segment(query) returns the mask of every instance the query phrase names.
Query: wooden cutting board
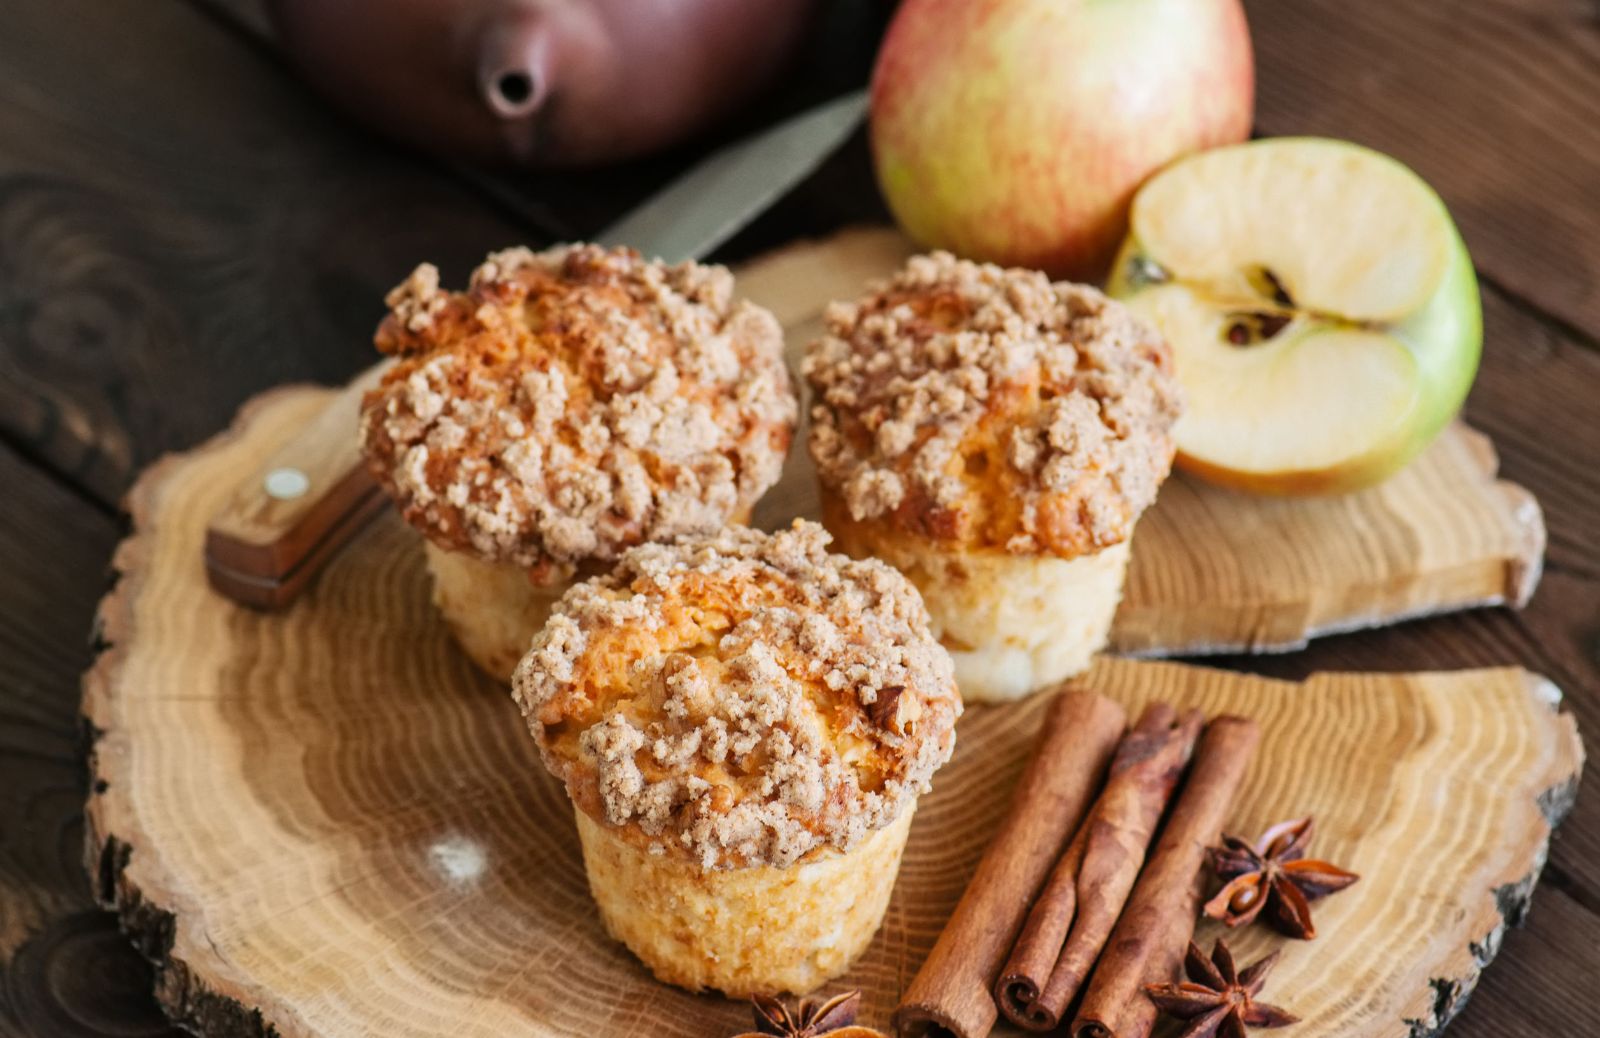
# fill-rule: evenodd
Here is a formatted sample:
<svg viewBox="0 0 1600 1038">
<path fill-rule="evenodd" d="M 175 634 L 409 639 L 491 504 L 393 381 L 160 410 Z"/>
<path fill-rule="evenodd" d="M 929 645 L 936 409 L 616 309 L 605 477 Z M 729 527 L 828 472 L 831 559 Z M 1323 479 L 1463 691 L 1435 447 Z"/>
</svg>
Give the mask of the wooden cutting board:
<svg viewBox="0 0 1600 1038">
<path fill-rule="evenodd" d="M 1313 637 L 1480 605 L 1525 605 L 1539 580 L 1546 534 L 1538 503 L 1525 488 L 1496 479 L 1497 458 L 1487 437 L 1458 423 L 1401 473 L 1370 491 L 1334 497 L 1268 498 L 1225 490 L 1178 473 L 1162 488 L 1158 501 L 1138 525 L 1126 591 L 1112 634 L 1113 651 L 1143 656 L 1282 651 L 1300 647 Z M 792 246 L 739 269 L 739 291 L 773 310 L 786 330 L 792 362 L 820 331 L 825 302 L 857 296 L 866 281 L 891 274 L 915 248 L 895 230 L 859 229 Z M 771 524 L 795 515 L 819 518 L 815 476 L 801 436 L 781 482 L 758 507 L 757 520 Z"/>
<path fill-rule="evenodd" d="M 430 606 L 418 537 L 388 513 L 338 556 L 305 598 L 281 614 L 241 609 L 208 590 L 199 553 L 206 524 L 229 492 L 231 474 L 250 470 L 328 402 L 330 391 L 288 388 L 256 399 L 229 432 L 194 452 L 160 461 L 130 492 L 133 532 L 115 555 L 120 580 L 99 611 L 102 654 L 85 680 L 85 712 L 95 731 L 87 846 L 99 896 L 157 967 L 158 997 L 180 1023 L 212 1035 L 713 1036 L 744 1029 L 746 1007 L 658 985 L 600 928 L 588 896 L 566 796 L 543 770 L 511 699 L 457 652 Z M 1432 1033 L 1461 1006 L 1508 924 L 1526 912 L 1552 830 L 1571 805 L 1584 752 L 1551 683 L 1517 668 L 1414 675 L 1320 675 L 1301 685 L 1176 664 L 1105 660 L 1085 683 L 1132 706 L 1154 697 L 1258 718 L 1266 735 L 1232 824 L 1247 833 L 1294 813 L 1318 817 L 1317 851 L 1362 873 L 1362 883 L 1319 907 L 1319 940 L 1307 945 L 1249 931 L 1235 943 L 1245 958 L 1284 943 L 1270 998 L 1304 1017 L 1283 1038 L 1399 1038 Z M 1040 702 L 970 710 L 960 723 L 957 753 L 921 804 L 893 902 L 870 952 L 838 986 L 863 988 L 865 1018 L 880 1025 L 937 935 L 1004 808 L 1043 711 Z"/>
</svg>

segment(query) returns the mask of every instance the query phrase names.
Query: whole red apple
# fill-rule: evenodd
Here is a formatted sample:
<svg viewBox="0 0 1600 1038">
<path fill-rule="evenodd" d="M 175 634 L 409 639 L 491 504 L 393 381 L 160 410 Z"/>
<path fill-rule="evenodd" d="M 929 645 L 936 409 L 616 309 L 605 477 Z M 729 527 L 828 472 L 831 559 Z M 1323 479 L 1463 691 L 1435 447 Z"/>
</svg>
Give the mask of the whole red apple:
<svg viewBox="0 0 1600 1038">
<path fill-rule="evenodd" d="M 1128 205 L 1136 189 L 1152 172 L 1185 153 L 1245 140 L 1253 123 L 1254 69 L 1246 17 L 1236 0 L 904 0 L 885 37 L 871 85 L 871 137 L 878 180 L 897 221 L 917 241 L 970 257 L 1087 280 L 1103 275 L 1126 229 Z"/>
</svg>

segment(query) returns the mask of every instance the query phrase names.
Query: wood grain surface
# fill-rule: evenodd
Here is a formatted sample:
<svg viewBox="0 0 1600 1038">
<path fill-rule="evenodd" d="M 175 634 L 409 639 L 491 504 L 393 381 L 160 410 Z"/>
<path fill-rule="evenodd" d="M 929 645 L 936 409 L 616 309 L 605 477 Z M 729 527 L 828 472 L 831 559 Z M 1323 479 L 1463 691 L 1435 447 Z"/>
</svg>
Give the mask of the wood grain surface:
<svg viewBox="0 0 1600 1038">
<path fill-rule="evenodd" d="M 417 535 L 390 514 L 343 552 L 303 601 L 283 614 L 263 615 L 218 600 L 195 563 L 209 518 L 226 498 L 225 474 L 256 465 L 331 398 L 331 390 L 281 389 L 253 401 L 235 428 L 203 448 L 158 463 L 130 493 L 133 532 L 114 555 L 120 581 L 98 613 L 105 650 L 85 681 L 85 711 L 96 728 L 88 845 L 102 897 L 157 968 L 157 995 L 178 1021 L 212 1034 L 355 1035 L 697 1035 L 738 1026 L 744 1007 L 659 985 L 605 934 L 589 901 L 565 792 L 546 772 L 506 691 L 477 673 L 431 610 Z M 1458 1010 L 1532 895 L 1552 828 L 1575 797 L 1583 751 L 1554 684 L 1519 667 L 1432 674 L 1318 676 L 1301 685 L 1182 665 L 1105 660 L 1081 682 L 1136 709 L 1154 698 L 1258 719 L 1265 739 L 1232 816 L 1235 829 L 1252 833 L 1283 817 L 1308 811 L 1319 818 L 1317 850 L 1364 874 L 1358 890 L 1320 905 L 1317 944 L 1288 944 L 1273 988 L 1304 1020 L 1284 1036 L 1401 1037 L 1438 1028 Z M 842 986 L 861 986 L 868 1018 L 881 1023 L 940 929 L 1000 814 L 1043 712 L 1038 696 L 1019 706 L 971 710 L 959 726 L 957 755 L 922 801 L 886 925 Z M 1247 958 L 1285 942 L 1254 930 L 1234 942 Z"/>
<path fill-rule="evenodd" d="M 88 881 L 72 864 L 83 782 L 75 675 L 104 571 L 118 497 L 142 464 L 217 431 L 246 397 L 285 380 L 343 381 L 367 363 L 382 290 L 418 258 L 435 259 L 456 280 L 490 247 L 592 232 L 698 151 L 578 178 L 532 178 L 458 169 L 399 151 L 324 108 L 257 34 L 236 29 L 231 12 L 253 13 L 254 1 L 13 0 L 0 13 L 0 471 L 9 494 L 0 526 L 0 564 L 18 579 L 0 582 L 0 746 L 0 1035 L 153 1034 L 154 1003 L 129 1000 L 149 979 L 103 915 L 86 914 Z M 1422 669 L 1518 663 L 1552 676 L 1585 729 L 1600 732 L 1600 421 L 1600 325 L 1594 302 L 1599 266 L 1600 121 L 1589 117 L 1597 74 L 1595 12 L 1588 0 L 1484 0 L 1470 5 L 1378 0 L 1247 0 L 1260 68 L 1259 131 L 1344 135 L 1394 152 L 1432 180 L 1460 220 L 1484 279 L 1487 352 L 1465 416 L 1498 446 L 1504 477 L 1534 492 L 1550 530 L 1545 579 L 1526 610 L 1483 610 L 1326 639 L 1289 655 L 1215 658 L 1219 664 L 1297 680 L 1319 669 Z M 1598 1026 L 1589 990 L 1600 960 L 1600 797 L 1586 793 L 1553 844 L 1536 912 L 1513 934 L 1450 1034 L 1459 1038 L 1586 1034 Z M 883 216 L 861 136 L 801 189 L 729 245 L 728 257 Z M 871 35 L 832 34 L 856 52 L 831 82 L 857 83 Z"/>
</svg>

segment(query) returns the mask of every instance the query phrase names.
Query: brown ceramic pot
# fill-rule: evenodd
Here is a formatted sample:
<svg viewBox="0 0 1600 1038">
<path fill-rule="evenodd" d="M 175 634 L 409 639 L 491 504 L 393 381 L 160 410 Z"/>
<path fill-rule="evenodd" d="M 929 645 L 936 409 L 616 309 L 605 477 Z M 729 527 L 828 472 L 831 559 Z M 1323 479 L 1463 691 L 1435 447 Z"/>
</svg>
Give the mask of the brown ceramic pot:
<svg viewBox="0 0 1600 1038">
<path fill-rule="evenodd" d="M 285 50 L 314 85 L 352 114 L 391 135 L 450 158 L 501 159 L 541 167 L 590 165 L 637 155 L 676 142 L 755 98 L 796 49 L 818 0 L 267 0 Z"/>
</svg>

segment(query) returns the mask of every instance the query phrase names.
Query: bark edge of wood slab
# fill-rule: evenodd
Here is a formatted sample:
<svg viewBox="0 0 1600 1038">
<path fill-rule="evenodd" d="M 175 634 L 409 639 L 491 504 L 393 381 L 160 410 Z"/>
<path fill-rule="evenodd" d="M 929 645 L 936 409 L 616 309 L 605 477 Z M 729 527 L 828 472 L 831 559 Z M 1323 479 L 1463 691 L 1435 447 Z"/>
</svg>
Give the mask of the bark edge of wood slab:
<svg viewBox="0 0 1600 1038">
<path fill-rule="evenodd" d="M 279 390 L 251 403 L 233 428 L 199 449 L 159 461 L 129 492 L 132 532 L 114 556 L 120 580 L 98 610 L 101 653 L 84 680 L 84 712 L 94 734 L 85 846 L 98 896 L 156 968 L 157 998 L 181 1025 L 215 1035 L 642 1034 L 687 1038 L 746 1023 L 746 1007 L 658 985 L 604 933 L 590 902 L 566 795 L 544 771 L 511 698 L 461 656 L 431 608 L 417 536 L 391 514 L 369 527 L 291 610 L 266 614 L 218 601 L 194 558 L 229 487 L 219 475 L 254 465 L 327 402 L 327 391 Z M 1550 833 L 1573 803 L 1584 752 L 1550 682 L 1518 668 L 1411 674 L 1319 674 L 1299 684 L 1174 663 L 1105 659 L 1082 682 L 1134 710 L 1153 700 L 1255 717 L 1265 736 L 1228 828 L 1248 833 L 1300 812 L 1318 817 L 1317 851 L 1363 874 L 1359 886 L 1320 905 L 1318 940 L 1288 943 L 1274 979 L 1274 999 L 1302 1015 L 1301 1038 L 1399 1038 L 1436 1032 L 1464 1002 L 1508 925 L 1521 920 L 1546 857 Z M 881 1024 L 962 891 L 1021 770 L 1046 703 L 1039 697 L 1019 705 L 972 709 L 961 723 L 956 755 L 922 800 L 885 928 L 841 986 L 863 988 L 865 1021 Z M 1282 939 L 1256 929 L 1229 938 L 1250 959 Z"/>
</svg>

